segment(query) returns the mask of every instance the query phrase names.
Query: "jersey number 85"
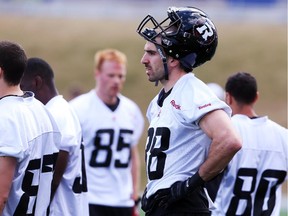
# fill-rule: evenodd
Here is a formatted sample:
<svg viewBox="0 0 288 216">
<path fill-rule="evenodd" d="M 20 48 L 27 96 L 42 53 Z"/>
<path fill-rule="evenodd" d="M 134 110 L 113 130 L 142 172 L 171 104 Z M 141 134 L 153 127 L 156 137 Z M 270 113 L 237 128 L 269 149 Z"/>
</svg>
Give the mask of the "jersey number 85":
<svg viewBox="0 0 288 216">
<path fill-rule="evenodd" d="M 109 167 L 112 162 L 112 156 L 113 152 L 112 150 L 112 146 L 114 142 L 115 131 L 112 129 L 101 129 L 96 132 L 96 135 L 94 140 L 94 144 L 95 148 L 92 152 L 90 161 L 89 163 L 91 167 Z M 125 141 L 125 137 L 129 137 L 133 134 L 132 130 L 125 129 L 121 129 L 119 133 L 119 136 L 117 142 L 116 150 L 117 152 L 124 151 L 126 149 L 128 153 L 127 154 L 124 158 L 118 159 L 115 160 L 112 165 L 114 165 L 116 169 L 117 168 L 128 168 L 131 157 L 131 153 L 130 149 L 131 143 L 129 143 Z M 101 152 L 105 154 L 105 158 L 100 161 L 99 158 Z M 103 138 L 104 136 L 108 137 L 108 141 L 104 143 Z M 129 140 L 131 139 L 126 139 Z"/>
</svg>

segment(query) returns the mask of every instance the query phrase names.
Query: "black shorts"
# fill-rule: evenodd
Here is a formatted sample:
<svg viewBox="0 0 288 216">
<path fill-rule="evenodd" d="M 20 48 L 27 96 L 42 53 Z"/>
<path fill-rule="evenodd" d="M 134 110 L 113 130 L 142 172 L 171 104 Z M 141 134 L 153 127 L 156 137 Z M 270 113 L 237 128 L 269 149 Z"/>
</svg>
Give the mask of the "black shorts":
<svg viewBox="0 0 288 216">
<path fill-rule="evenodd" d="M 184 198 L 173 203 L 165 209 L 158 206 L 158 203 L 155 203 L 154 199 L 153 199 L 157 193 L 157 192 L 153 195 L 147 200 L 148 204 L 151 208 L 148 207 L 149 210 L 145 212 L 147 216 L 209 216 L 211 215 L 211 211 L 209 209 L 209 205 L 206 194 L 205 193 L 202 187 L 200 189 L 200 187 L 197 189 L 192 193 L 188 196 Z"/>
<path fill-rule="evenodd" d="M 89 204 L 89 215 L 92 216 L 132 216 L 133 208 L 134 207 L 117 207 L 105 206 L 101 205 Z"/>
</svg>

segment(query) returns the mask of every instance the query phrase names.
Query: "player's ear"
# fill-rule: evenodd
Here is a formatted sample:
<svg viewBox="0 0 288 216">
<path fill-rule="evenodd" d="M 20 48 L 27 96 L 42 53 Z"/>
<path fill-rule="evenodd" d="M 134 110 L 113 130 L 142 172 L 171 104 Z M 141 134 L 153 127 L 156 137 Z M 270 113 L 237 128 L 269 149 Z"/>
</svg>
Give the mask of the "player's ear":
<svg viewBox="0 0 288 216">
<path fill-rule="evenodd" d="M 3 70 L 0 66 L 0 79 L 3 75 Z"/>
<path fill-rule="evenodd" d="M 231 105 L 232 101 L 232 96 L 227 92 L 226 91 L 225 98 L 225 102 L 229 105 Z"/>
<path fill-rule="evenodd" d="M 259 92 L 257 91 L 253 104 L 254 102 L 255 104 L 258 99 L 259 97 Z"/>
<path fill-rule="evenodd" d="M 179 65 L 179 60 L 175 59 L 172 57 L 168 56 L 168 60 L 169 64 L 171 64 L 173 66 L 177 65 L 178 63 Z"/>
<path fill-rule="evenodd" d="M 174 58 L 169 56 L 167 62 L 168 60 L 168 66 L 171 68 L 175 68 L 180 66 L 180 61 Z"/>
<path fill-rule="evenodd" d="M 34 80 L 35 84 L 35 88 L 38 90 L 42 88 L 43 82 L 42 78 L 38 75 L 36 76 L 35 76 Z"/>
</svg>

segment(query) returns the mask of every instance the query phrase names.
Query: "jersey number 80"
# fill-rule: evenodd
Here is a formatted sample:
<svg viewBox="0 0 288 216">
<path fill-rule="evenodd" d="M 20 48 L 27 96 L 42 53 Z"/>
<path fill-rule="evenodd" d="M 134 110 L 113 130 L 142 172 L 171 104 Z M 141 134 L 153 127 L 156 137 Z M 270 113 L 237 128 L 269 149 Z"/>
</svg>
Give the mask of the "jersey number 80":
<svg viewBox="0 0 288 216">
<path fill-rule="evenodd" d="M 271 215 L 275 205 L 276 197 L 276 190 L 279 185 L 285 180 L 286 172 L 281 170 L 273 170 L 269 169 L 264 171 L 262 174 L 257 189 L 256 187 L 257 169 L 253 168 L 241 168 L 238 172 L 233 192 L 235 196 L 232 197 L 229 207 L 226 214 L 229 215 L 236 215 L 238 206 L 240 202 L 246 201 L 246 206 L 242 215 Z M 245 180 L 251 182 L 250 189 L 248 190 L 243 190 L 243 185 L 245 184 Z M 256 191 L 254 203 L 254 210 L 252 214 L 252 194 Z M 267 207 L 265 204 L 265 200 L 267 203 Z M 249 181 L 250 178 L 253 181 Z M 262 207 L 266 206 L 265 208 Z"/>
</svg>

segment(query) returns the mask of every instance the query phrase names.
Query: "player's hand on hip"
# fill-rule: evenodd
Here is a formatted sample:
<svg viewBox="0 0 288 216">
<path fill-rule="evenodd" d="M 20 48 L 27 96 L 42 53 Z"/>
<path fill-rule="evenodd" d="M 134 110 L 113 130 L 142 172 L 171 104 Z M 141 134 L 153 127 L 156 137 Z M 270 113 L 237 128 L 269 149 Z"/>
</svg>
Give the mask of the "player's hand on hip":
<svg viewBox="0 0 288 216">
<path fill-rule="evenodd" d="M 193 176 L 184 181 L 178 181 L 172 184 L 170 188 L 167 190 L 160 190 L 158 191 L 156 197 L 155 195 L 155 200 L 159 202 L 159 206 L 162 207 L 167 208 L 170 204 L 182 199 L 199 187 L 204 185 L 204 180 L 200 177 L 198 172 L 196 172 Z"/>
<path fill-rule="evenodd" d="M 179 181 L 172 184 L 172 186 L 168 189 L 170 190 L 160 190 L 155 197 L 156 198 L 154 199 L 159 201 L 159 207 L 167 208 L 170 204 L 175 202 L 183 198 L 187 195 L 188 191 L 188 187 L 186 185 L 186 181 Z"/>
</svg>

